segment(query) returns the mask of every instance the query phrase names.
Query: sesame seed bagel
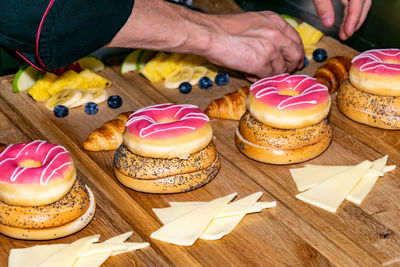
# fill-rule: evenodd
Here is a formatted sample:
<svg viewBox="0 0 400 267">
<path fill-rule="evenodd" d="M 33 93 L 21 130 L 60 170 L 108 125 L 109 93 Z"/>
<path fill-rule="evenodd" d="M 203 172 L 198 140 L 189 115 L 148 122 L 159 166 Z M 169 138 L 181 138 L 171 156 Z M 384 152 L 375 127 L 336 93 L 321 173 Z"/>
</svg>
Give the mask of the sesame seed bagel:
<svg viewBox="0 0 400 267">
<path fill-rule="evenodd" d="M 217 154 L 214 143 L 210 142 L 204 149 L 196 153 L 192 154 L 188 157 L 183 159 L 177 158 L 167 159 L 142 157 L 133 153 L 123 144 L 118 148 L 114 156 L 113 166 L 117 171 L 126 176 L 141 180 L 152 179 L 158 179 L 180 174 L 183 174 L 205 169 L 211 165 L 215 161 Z"/>
<path fill-rule="evenodd" d="M 328 124 L 327 120 L 323 120 L 315 125 L 303 128 L 295 129 L 280 129 L 267 126 L 256 119 L 248 112 L 246 112 L 239 121 L 239 131 L 242 137 L 248 141 L 257 145 L 267 147 L 271 147 L 283 149 L 290 149 L 302 147 L 306 144 L 311 144 L 319 142 L 326 131 L 331 131 L 331 128 Z"/>
<path fill-rule="evenodd" d="M 176 167 L 177 160 L 181 161 L 182 170 L 180 171 L 174 167 L 171 173 L 169 170 L 162 170 L 161 175 L 155 176 L 151 179 L 143 179 L 143 177 L 137 176 L 134 174 L 130 176 L 120 172 L 121 168 L 114 167 L 114 172 L 117 178 L 123 185 L 140 192 L 165 194 L 166 193 L 177 193 L 190 191 L 198 188 L 208 183 L 218 174 L 220 167 L 220 162 L 218 158 L 218 153 L 215 151 L 213 143 L 202 150 L 210 150 L 204 152 L 200 151 L 195 155 L 191 156 L 187 159 L 161 159 L 143 158 L 143 161 L 155 162 L 159 161 L 159 171 L 163 165 L 165 167 L 168 161 L 173 161 Z M 201 159 L 209 163 L 209 165 L 192 160 L 194 159 L 202 160 Z M 209 160 L 204 158 L 208 156 L 215 159 L 211 162 Z M 126 149 L 124 153 L 132 153 L 127 149 Z M 134 158 L 138 156 L 130 155 L 129 158 Z M 195 165 L 198 169 L 192 170 Z M 188 169 L 193 171 L 186 172 Z M 144 165 L 149 165 L 148 163 L 144 163 Z M 150 174 L 153 170 L 149 170 Z"/>
<path fill-rule="evenodd" d="M 250 115 L 244 114 L 239 124 L 239 128 L 236 130 L 235 139 L 235 143 L 238 149 L 245 155 L 255 160 L 266 163 L 277 164 L 291 164 L 306 161 L 319 155 L 327 149 L 332 139 L 332 128 L 325 120 L 313 126 L 301 129 L 284 130 L 270 127 L 263 124 Z M 250 139 L 244 138 L 242 133 Z M 271 138 L 268 137 L 271 133 Z"/>
<path fill-rule="evenodd" d="M 50 204 L 43 206 L 33 206 L 31 207 L 10 205 L 0 202 L 0 224 L 14 227 L 27 228 L 36 228 L 34 229 L 52 227 L 62 225 L 72 221 L 83 215 L 89 206 L 89 196 L 85 186 L 80 179 L 76 179 L 75 183 L 69 192 L 59 200 Z"/>
<path fill-rule="evenodd" d="M 90 189 L 87 186 L 86 188 L 88 195 L 89 201 L 89 205 L 85 212 L 79 217 L 72 221 L 65 224 L 53 227 L 37 228 L 24 228 L 16 227 L 0 224 L 0 233 L 13 238 L 28 240 L 47 240 L 59 238 L 67 236 L 76 232 L 82 229 L 90 222 L 94 215 L 95 211 L 95 201 L 94 196 Z"/>
<path fill-rule="evenodd" d="M 351 119 L 357 122 L 369 125 L 374 127 L 393 130 L 400 129 L 400 96 L 384 96 L 371 94 L 357 89 L 348 81 L 345 81 L 338 90 L 337 99 L 337 103 L 339 110 Z"/>
</svg>

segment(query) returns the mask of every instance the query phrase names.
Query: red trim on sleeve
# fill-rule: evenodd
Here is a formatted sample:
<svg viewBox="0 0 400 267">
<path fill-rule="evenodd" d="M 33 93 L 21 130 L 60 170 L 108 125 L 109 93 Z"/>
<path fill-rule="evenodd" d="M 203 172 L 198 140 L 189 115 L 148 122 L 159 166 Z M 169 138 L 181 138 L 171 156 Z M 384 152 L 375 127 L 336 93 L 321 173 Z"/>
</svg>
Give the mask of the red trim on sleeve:
<svg viewBox="0 0 400 267">
<path fill-rule="evenodd" d="M 46 66 L 41 59 L 39 53 L 39 41 L 41 32 L 44 22 L 45 19 L 49 12 L 55 1 L 56 0 L 50 0 L 50 1 L 43 15 L 40 23 L 39 26 L 36 36 L 36 56 L 40 64 L 43 68 L 47 70 Z"/>
<path fill-rule="evenodd" d="M 17 51 L 15 51 L 18 55 L 31 65 L 33 67 L 41 71 L 45 71 L 45 70 L 39 67 L 34 64 L 19 52 Z"/>
</svg>

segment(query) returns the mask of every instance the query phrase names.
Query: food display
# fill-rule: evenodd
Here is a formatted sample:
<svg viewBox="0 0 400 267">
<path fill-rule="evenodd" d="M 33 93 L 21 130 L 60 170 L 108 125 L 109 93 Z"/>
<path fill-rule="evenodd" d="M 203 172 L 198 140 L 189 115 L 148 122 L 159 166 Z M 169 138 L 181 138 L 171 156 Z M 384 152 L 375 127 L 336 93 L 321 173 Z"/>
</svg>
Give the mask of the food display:
<svg viewBox="0 0 400 267">
<path fill-rule="evenodd" d="M 171 193 L 184 192 L 201 187 L 213 179 L 219 171 L 220 163 L 216 149 L 213 143 L 213 132 L 207 116 L 197 106 L 189 105 L 160 104 L 143 108 L 130 115 L 123 133 L 123 143 L 116 151 L 113 164 L 116 177 L 123 185 L 138 191 L 153 193 Z"/>
<path fill-rule="evenodd" d="M 318 68 L 314 74 L 314 78 L 320 83 L 324 85 L 329 89 L 329 93 L 331 94 L 337 91 L 337 90 L 342 83 L 347 80 L 349 76 L 349 72 L 351 64 L 351 58 L 342 56 L 339 56 L 328 59 L 326 63 Z"/>
<path fill-rule="evenodd" d="M 329 145 L 332 139 L 332 129 L 326 119 L 329 112 L 331 100 L 327 88 L 312 78 L 304 75 L 297 75 L 281 74 L 273 77 L 262 79 L 251 86 L 247 102 L 247 112 L 241 117 L 235 137 L 236 146 L 242 153 L 251 158 L 265 163 L 280 164 L 287 164 L 305 161 L 321 154 Z"/>
<path fill-rule="evenodd" d="M 214 240 L 220 239 L 234 230 L 247 213 L 261 212 L 265 208 L 271 208 L 276 206 L 276 202 L 258 202 L 258 199 L 262 196 L 262 192 L 258 192 L 233 202 L 230 201 L 238 194 L 234 193 L 214 200 L 209 202 L 202 202 L 170 203 L 171 207 L 162 209 L 153 209 L 153 211 L 164 225 L 159 229 L 150 235 L 151 238 L 170 243 L 183 246 L 190 246 L 194 244 L 197 239 Z"/>
<path fill-rule="evenodd" d="M 32 247 L 17 249 L 11 249 L 8 262 L 8 267 L 24 267 L 28 264 L 31 266 L 41 266 L 45 267 L 60 266 L 85 267 L 90 266 L 96 267 L 100 266 L 111 256 L 112 256 L 148 247 L 150 244 L 145 242 L 141 243 L 125 242 L 132 234 L 132 232 L 129 232 L 113 237 L 103 242 L 98 243 L 100 235 L 95 235 L 82 238 L 77 240 L 70 244 L 39 245 Z"/>
<path fill-rule="evenodd" d="M 355 166 L 319 166 L 311 165 L 304 168 L 296 169 L 289 169 L 299 191 L 305 191 L 296 195 L 296 198 L 331 212 L 335 212 L 345 199 L 357 204 L 361 204 L 373 187 L 379 177 L 383 176 L 385 172 L 392 171 L 396 166 L 386 166 L 388 155 L 372 162 L 366 160 Z"/>
<path fill-rule="evenodd" d="M 348 117 L 357 122 L 380 128 L 393 130 L 400 129 L 400 87 L 399 83 L 400 71 L 400 49 L 377 49 L 363 52 L 352 60 L 349 76 L 349 81 L 343 83 L 338 92 L 337 101 L 339 109 Z"/>
<path fill-rule="evenodd" d="M 36 140 L 36 141 L 8 146 L 0 155 L 0 233 L 15 238 L 33 240 L 42 240 L 53 239 L 69 235 L 82 229 L 91 221 L 95 211 L 95 201 L 92 191 L 77 177 L 75 166 L 68 151 L 62 146 L 49 143 L 45 141 Z"/>
</svg>

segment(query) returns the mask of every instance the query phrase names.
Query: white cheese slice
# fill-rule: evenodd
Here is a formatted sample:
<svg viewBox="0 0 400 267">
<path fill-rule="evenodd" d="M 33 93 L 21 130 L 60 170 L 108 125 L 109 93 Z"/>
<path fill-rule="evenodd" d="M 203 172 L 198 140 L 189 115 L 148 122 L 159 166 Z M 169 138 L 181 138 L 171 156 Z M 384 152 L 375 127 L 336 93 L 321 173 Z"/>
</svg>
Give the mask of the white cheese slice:
<svg viewBox="0 0 400 267">
<path fill-rule="evenodd" d="M 277 201 L 266 202 L 258 201 L 260 202 L 256 202 L 254 206 L 258 208 L 256 209 L 263 209 L 275 207 L 277 203 L 275 202 Z M 198 202 L 192 201 L 190 202 L 169 202 L 169 203 L 171 207 L 182 206 L 197 205 L 206 203 L 208 202 Z"/>
<path fill-rule="evenodd" d="M 389 166 L 385 166 L 383 170 L 384 173 L 393 171 L 396 167 L 396 165 L 387 165 Z"/>
<path fill-rule="evenodd" d="M 296 198 L 331 212 L 336 212 L 337 209 L 346 197 L 358 182 L 361 178 L 368 170 L 372 166 L 372 162 L 368 161 L 365 161 L 336 175 L 314 186 L 309 190 L 296 195 Z"/>
<path fill-rule="evenodd" d="M 122 244 L 126 245 L 128 248 L 126 250 L 122 251 L 116 251 L 112 253 L 112 256 L 121 254 L 140 249 L 145 248 L 150 246 L 150 243 L 146 242 L 137 243 L 135 242 L 126 242 Z"/>
<path fill-rule="evenodd" d="M 230 233 L 240 222 L 244 217 L 247 213 L 243 213 L 243 214 L 227 217 L 217 219 L 213 219 L 211 222 L 200 236 L 200 239 L 213 240 L 217 240 Z M 232 203 L 228 209 L 232 210 L 239 209 L 244 206 L 253 206 L 258 200 L 261 196 L 263 192 L 257 192 Z"/>
<path fill-rule="evenodd" d="M 54 244 L 52 245 L 39 245 L 27 248 L 11 249 L 8 260 L 8 267 L 36 267 L 40 263 L 44 261 L 52 255 L 56 254 L 59 251 L 69 244 Z"/>
<path fill-rule="evenodd" d="M 374 161 L 372 167 L 361 179 L 358 183 L 353 189 L 346 197 L 347 200 L 357 204 L 361 204 L 362 202 L 371 190 L 380 176 L 383 176 L 383 171 L 386 164 L 387 163 L 388 155 Z"/>
<path fill-rule="evenodd" d="M 233 193 L 233 194 L 213 200 L 204 205 L 200 205 L 194 209 L 186 213 L 182 216 L 166 224 L 150 235 L 151 238 L 170 243 L 185 246 L 192 246 L 194 243 L 212 220 L 217 213 L 235 197 L 237 193 Z"/>
<path fill-rule="evenodd" d="M 86 251 L 90 244 L 94 243 L 99 241 L 100 235 L 93 235 L 80 239 L 61 249 L 51 256 L 39 264 L 38 267 L 55 267 L 53 266 L 62 267 L 68 267 L 72 266 L 77 259 L 78 259 L 79 255 Z"/>
<path fill-rule="evenodd" d="M 306 190 L 310 188 L 314 185 L 319 183 L 329 178 L 338 174 L 343 171 L 348 169 L 353 166 L 324 166 L 308 165 L 303 168 L 291 169 L 289 170 L 299 192 Z"/>
</svg>

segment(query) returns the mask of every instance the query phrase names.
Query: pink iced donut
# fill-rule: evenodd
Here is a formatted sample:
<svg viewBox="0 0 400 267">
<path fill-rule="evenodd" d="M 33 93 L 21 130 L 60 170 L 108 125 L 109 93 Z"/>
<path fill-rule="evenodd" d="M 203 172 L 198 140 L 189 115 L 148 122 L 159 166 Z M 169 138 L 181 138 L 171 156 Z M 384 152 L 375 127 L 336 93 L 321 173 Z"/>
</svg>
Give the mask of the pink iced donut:
<svg viewBox="0 0 400 267">
<path fill-rule="evenodd" d="M 388 96 L 400 96 L 400 49 L 375 49 L 373 50 L 365 51 L 352 60 L 352 65 L 350 69 L 349 77 L 352 85 L 358 89 L 372 94 Z"/>
<path fill-rule="evenodd" d="M 273 127 L 283 129 L 289 129 L 302 128 L 316 124 L 328 115 L 330 106 L 330 97 L 327 87 L 319 83 L 313 78 L 303 75 L 298 75 L 282 74 L 276 76 L 262 79 L 250 86 L 250 93 L 247 99 L 247 107 L 250 113 L 258 120 L 264 124 Z"/>
<path fill-rule="evenodd" d="M 31 206 L 39 206 L 48 204 L 58 200 L 64 196 L 71 188 L 76 178 L 76 170 L 68 151 L 62 146 L 52 144 L 45 141 L 36 140 L 32 142 L 12 145 L 8 146 L 0 155 L 0 200 L 10 205 Z"/>
<path fill-rule="evenodd" d="M 188 157 L 187 156 L 199 151 L 206 147 L 212 139 L 213 133 L 210 125 L 208 116 L 196 106 L 192 105 L 177 105 L 169 104 L 162 104 L 146 107 L 139 110 L 132 114 L 127 122 L 123 137 L 124 145 L 133 153 L 144 157 L 161 158 Z"/>
</svg>

